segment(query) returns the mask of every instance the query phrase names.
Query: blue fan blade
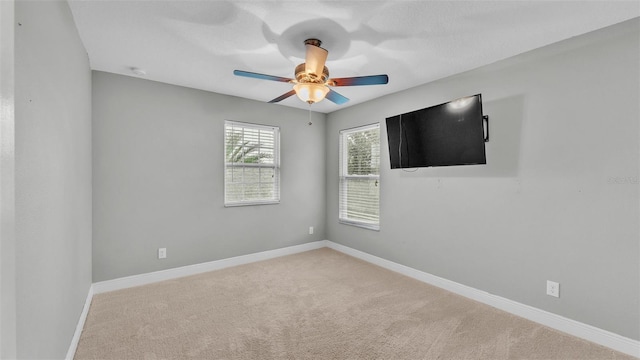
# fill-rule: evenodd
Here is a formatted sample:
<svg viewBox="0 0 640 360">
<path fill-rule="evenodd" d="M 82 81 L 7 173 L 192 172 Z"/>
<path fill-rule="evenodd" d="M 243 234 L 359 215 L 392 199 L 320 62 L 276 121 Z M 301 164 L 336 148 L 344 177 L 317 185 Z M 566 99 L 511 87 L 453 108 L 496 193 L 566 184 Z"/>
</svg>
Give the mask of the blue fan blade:
<svg viewBox="0 0 640 360">
<path fill-rule="evenodd" d="M 288 92 L 268 102 L 271 103 L 276 103 L 281 101 L 291 96 L 296 94 L 295 90 L 292 90 Z"/>
<path fill-rule="evenodd" d="M 293 79 L 288 78 L 269 75 L 263 74 L 244 71 L 238 70 L 234 70 L 234 75 L 265 80 L 275 81 L 282 82 L 289 82 L 293 80 Z"/>
<path fill-rule="evenodd" d="M 349 99 L 338 93 L 332 90 L 331 90 L 327 93 L 326 98 L 329 100 L 339 105 L 341 105 L 349 101 Z"/>
<path fill-rule="evenodd" d="M 329 79 L 328 83 L 333 86 L 354 86 L 367 85 L 388 84 L 388 76 L 385 74 L 381 75 L 354 77 Z"/>
</svg>

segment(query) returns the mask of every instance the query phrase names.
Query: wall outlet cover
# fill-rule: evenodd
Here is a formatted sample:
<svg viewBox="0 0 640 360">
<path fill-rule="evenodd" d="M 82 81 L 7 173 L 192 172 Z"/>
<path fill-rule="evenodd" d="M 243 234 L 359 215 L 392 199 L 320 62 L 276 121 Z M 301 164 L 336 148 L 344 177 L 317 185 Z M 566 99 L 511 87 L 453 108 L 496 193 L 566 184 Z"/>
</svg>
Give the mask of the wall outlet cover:
<svg viewBox="0 0 640 360">
<path fill-rule="evenodd" d="M 559 297 L 559 290 L 560 284 L 556 282 L 551 281 L 547 281 L 547 292 L 546 290 L 547 295 L 553 296 L 555 297 Z"/>
<path fill-rule="evenodd" d="M 158 259 L 162 259 L 166 258 L 166 248 L 159 248 L 158 251 Z"/>
</svg>

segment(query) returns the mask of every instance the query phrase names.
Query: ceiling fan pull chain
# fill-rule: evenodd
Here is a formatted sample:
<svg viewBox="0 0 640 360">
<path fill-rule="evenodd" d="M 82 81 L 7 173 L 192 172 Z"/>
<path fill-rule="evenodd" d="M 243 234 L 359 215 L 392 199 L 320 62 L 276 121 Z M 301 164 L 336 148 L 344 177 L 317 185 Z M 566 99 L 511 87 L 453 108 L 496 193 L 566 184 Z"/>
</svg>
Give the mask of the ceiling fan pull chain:
<svg viewBox="0 0 640 360">
<path fill-rule="evenodd" d="M 311 116 L 311 105 L 313 104 L 309 103 L 309 118 L 308 125 L 310 126 L 312 125 Z"/>
</svg>

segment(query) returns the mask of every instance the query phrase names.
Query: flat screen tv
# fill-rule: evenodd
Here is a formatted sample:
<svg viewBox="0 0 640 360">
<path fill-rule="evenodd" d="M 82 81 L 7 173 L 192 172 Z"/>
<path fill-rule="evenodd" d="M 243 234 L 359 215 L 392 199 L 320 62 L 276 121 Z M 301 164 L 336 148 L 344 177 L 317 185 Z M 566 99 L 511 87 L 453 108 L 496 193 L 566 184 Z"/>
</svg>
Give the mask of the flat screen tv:
<svg viewBox="0 0 640 360">
<path fill-rule="evenodd" d="M 416 168 L 421 167 L 486 164 L 485 139 L 481 94 L 477 94 L 419 110 L 387 118 L 386 122 L 391 168 Z"/>
</svg>

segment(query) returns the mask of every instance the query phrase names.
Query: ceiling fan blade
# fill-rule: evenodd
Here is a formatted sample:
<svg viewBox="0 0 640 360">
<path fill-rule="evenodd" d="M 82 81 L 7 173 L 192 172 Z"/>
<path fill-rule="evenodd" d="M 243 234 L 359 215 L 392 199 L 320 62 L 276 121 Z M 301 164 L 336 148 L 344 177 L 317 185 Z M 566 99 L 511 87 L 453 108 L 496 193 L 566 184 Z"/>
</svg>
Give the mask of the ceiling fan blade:
<svg viewBox="0 0 640 360">
<path fill-rule="evenodd" d="M 282 82 L 288 82 L 286 83 L 293 81 L 293 79 L 289 78 L 275 76 L 257 73 L 239 70 L 234 70 L 234 75 L 265 80 L 275 81 Z"/>
<path fill-rule="evenodd" d="M 335 86 L 354 86 L 367 85 L 388 84 L 388 77 L 385 73 L 381 75 L 363 76 L 358 77 L 336 78 L 331 79 L 328 81 L 328 85 Z"/>
<path fill-rule="evenodd" d="M 268 102 L 269 103 L 276 103 L 281 101 L 291 96 L 296 94 L 295 90 L 292 90 L 288 92 Z"/>
<path fill-rule="evenodd" d="M 328 54 L 327 50 L 315 45 L 306 44 L 305 70 L 308 74 L 312 73 L 318 76 L 322 76 L 325 64 Z"/>
<path fill-rule="evenodd" d="M 341 105 L 349 101 L 349 99 L 342 95 L 330 89 L 325 98 L 339 105 Z"/>
</svg>

